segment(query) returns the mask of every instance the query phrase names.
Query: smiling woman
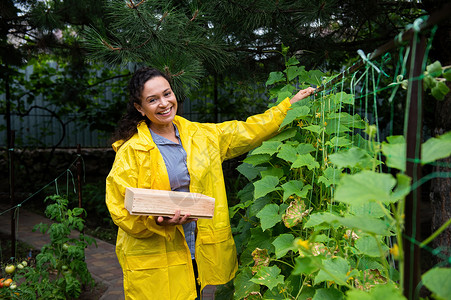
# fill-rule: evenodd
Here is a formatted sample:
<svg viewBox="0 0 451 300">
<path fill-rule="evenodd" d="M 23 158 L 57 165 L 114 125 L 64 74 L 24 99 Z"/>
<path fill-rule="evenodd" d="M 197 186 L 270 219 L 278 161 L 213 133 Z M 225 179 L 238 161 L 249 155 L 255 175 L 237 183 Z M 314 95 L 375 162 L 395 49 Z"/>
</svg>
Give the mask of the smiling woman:
<svg viewBox="0 0 451 300">
<path fill-rule="evenodd" d="M 141 104 L 134 103 L 135 108 L 140 112 L 143 117 L 147 117 L 151 122 L 149 126 L 152 131 L 174 142 L 178 143 L 172 123 L 177 111 L 177 100 L 168 81 L 163 77 L 155 77 L 145 82 L 142 94 L 142 99 Z"/>
<path fill-rule="evenodd" d="M 202 291 L 202 299 L 207 299 L 206 294 L 214 295 L 215 286 L 225 284 L 233 279 L 238 266 L 235 243 L 231 231 L 222 165 L 223 161 L 245 153 L 258 146 L 265 140 L 276 134 L 292 103 L 307 97 L 315 90 L 310 88 L 298 92 L 292 99 L 288 98 L 262 114 L 249 117 L 245 122 L 231 121 L 216 124 L 192 122 L 176 115 L 177 100 L 168 77 L 156 69 L 146 67 L 136 71 L 129 84 L 130 97 L 125 117 L 120 122 L 113 146 L 116 152 L 115 162 L 107 178 L 106 191 L 106 202 L 112 218 L 118 229 L 116 252 L 123 271 L 125 299 L 197 299 Z M 125 188 L 136 188 L 199 193 L 216 199 L 212 219 L 191 219 L 189 211 L 185 214 L 175 211 L 173 217 L 132 215 L 124 208 Z"/>
</svg>

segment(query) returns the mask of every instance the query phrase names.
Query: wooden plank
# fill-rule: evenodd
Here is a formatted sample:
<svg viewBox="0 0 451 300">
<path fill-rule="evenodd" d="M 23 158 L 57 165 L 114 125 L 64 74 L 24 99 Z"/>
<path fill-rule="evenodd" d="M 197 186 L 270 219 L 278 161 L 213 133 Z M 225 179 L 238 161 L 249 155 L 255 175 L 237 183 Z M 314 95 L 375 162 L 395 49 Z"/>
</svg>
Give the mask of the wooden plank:
<svg viewBox="0 0 451 300">
<path fill-rule="evenodd" d="M 163 216 L 172 217 L 178 209 L 182 216 L 188 213 L 194 218 L 201 218 L 210 219 L 213 217 L 215 202 L 214 198 L 198 193 L 194 193 L 173 191 L 133 188 L 126 188 L 125 197 L 125 207 L 131 215 L 140 215 Z"/>
</svg>

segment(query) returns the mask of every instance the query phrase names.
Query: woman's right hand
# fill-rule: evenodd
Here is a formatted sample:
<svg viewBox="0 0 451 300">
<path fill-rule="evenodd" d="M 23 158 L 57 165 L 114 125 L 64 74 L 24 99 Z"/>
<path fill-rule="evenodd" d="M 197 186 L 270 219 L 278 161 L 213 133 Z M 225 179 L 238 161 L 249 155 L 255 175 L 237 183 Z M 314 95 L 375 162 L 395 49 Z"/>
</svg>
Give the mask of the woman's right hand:
<svg viewBox="0 0 451 300">
<path fill-rule="evenodd" d="M 166 217 L 160 216 L 156 217 L 156 222 L 157 224 L 162 226 L 169 225 L 181 225 L 195 221 L 197 221 L 197 218 L 190 218 L 191 215 L 188 213 L 183 216 L 180 215 L 180 210 L 177 210 L 174 215 L 173 217 Z"/>
</svg>

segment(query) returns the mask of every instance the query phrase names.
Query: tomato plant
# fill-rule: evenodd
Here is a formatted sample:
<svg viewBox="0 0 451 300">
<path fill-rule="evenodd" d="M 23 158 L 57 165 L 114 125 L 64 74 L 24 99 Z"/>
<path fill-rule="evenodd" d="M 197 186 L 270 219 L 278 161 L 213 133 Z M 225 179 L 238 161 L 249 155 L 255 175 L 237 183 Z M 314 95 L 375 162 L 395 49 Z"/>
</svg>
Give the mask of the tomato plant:
<svg viewBox="0 0 451 300">
<path fill-rule="evenodd" d="M 15 266 L 14 283 L 9 281 L 9 291 L 2 289 L 2 296 L 7 296 L 13 299 L 75 299 L 80 295 L 82 285 L 93 285 L 94 281 L 91 276 L 87 268 L 84 251 L 86 247 L 96 242 L 93 238 L 86 236 L 82 233 L 84 225 L 84 221 L 82 217 L 85 212 L 81 208 L 68 209 L 68 200 L 58 195 L 46 197 L 46 201 L 52 202 L 46 208 L 45 214 L 49 218 L 55 221 L 51 225 L 42 223 L 35 226 L 33 230 L 38 230 L 44 234 L 49 234 L 50 238 L 50 243 L 43 246 L 40 253 L 36 257 L 36 265 L 32 267 L 25 261 L 20 262 Z M 78 238 L 71 234 L 78 231 L 79 233 Z"/>
<path fill-rule="evenodd" d="M 238 169 L 250 182 L 237 194 L 241 202 L 230 209 L 230 215 L 238 224 L 233 228 L 239 254 L 240 268 L 235 280 L 235 299 L 303 299 L 307 298 L 348 299 L 358 299 L 374 295 L 386 295 L 393 299 L 405 299 L 400 288 L 404 279 L 402 271 L 403 258 L 402 238 L 404 197 L 411 191 L 411 179 L 401 172 L 395 175 L 383 172 L 383 165 L 402 170 L 405 165 L 405 142 L 402 136 L 389 136 L 386 142 L 381 143 L 376 140 L 378 128 L 346 108 L 354 105 L 354 95 L 342 91 L 317 95 L 315 99 L 305 99 L 294 104 L 281 125 L 279 134 L 250 152 Z M 326 75 L 318 71 L 306 71 L 295 58 L 286 59 L 286 70 L 282 72 L 272 72 L 267 82 L 271 95 L 279 101 L 291 96 L 294 90 L 293 80 L 297 80 L 301 88 L 314 84 L 319 86 Z M 424 142 L 422 162 L 426 163 L 451 155 L 451 132 Z M 431 278 L 439 276 L 432 272 Z"/>
</svg>

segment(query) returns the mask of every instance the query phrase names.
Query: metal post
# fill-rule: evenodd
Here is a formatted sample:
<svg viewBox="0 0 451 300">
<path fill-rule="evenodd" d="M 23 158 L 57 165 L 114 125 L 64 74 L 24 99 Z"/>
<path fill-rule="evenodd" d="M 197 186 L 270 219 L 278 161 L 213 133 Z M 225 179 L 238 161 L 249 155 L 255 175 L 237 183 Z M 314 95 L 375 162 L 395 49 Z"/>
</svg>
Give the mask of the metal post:
<svg viewBox="0 0 451 300">
<path fill-rule="evenodd" d="M 412 183 L 417 182 L 421 177 L 421 152 L 422 132 L 423 118 L 422 114 L 423 82 L 422 77 L 423 71 L 423 64 L 426 48 L 426 38 L 424 34 L 419 34 L 418 38 L 411 39 L 411 54 L 409 60 L 409 93 L 411 97 L 408 109 L 408 115 L 406 139 L 406 175 L 412 178 Z M 403 291 L 407 299 L 416 299 L 415 291 L 420 281 L 420 267 L 419 263 L 420 255 L 420 251 L 419 247 L 415 241 L 420 241 L 420 215 L 421 191 L 419 187 L 414 190 L 406 197 L 405 208 L 405 229 L 403 237 L 404 253 L 404 278 Z M 412 53 L 413 49 L 416 53 Z"/>
<path fill-rule="evenodd" d="M 81 153 L 81 146 L 79 143 L 77 146 L 77 164 L 76 162 L 77 170 L 77 176 L 78 194 L 79 208 L 82 208 L 82 185 L 81 180 L 82 176 L 82 172 Z"/>
<path fill-rule="evenodd" d="M 10 140 L 8 141 L 9 175 L 9 184 L 10 204 L 13 208 L 16 204 L 15 201 L 15 197 L 14 184 L 15 186 L 14 177 L 14 157 L 15 135 L 15 131 L 11 129 L 10 136 Z M 11 213 L 11 255 L 14 259 L 16 256 L 16 210 L 12 209 L 10 213 Z"/>
</svg>

